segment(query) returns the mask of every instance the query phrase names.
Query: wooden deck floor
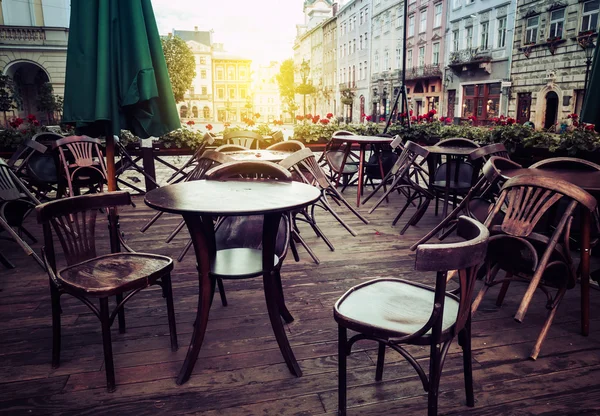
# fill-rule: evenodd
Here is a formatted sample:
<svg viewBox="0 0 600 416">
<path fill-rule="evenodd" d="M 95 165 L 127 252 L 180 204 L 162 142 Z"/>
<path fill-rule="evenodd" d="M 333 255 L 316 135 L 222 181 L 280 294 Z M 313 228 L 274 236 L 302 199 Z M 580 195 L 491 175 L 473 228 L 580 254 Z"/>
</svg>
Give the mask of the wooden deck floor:
<svg viewBox="0 0 600 416">
<path fill-rule="evenodd" d="M 337 329 L 331 313 L 334 302 L 345 290 L 369 278 L 395 276 L 432 283 L 434 277 L 412 273 L 414 257 L 407 247 L 437 222 L 432 212 L 403 236 L 399 236 L 399 227 L 390 227 L 399 202 L 398 197 L 369 216 L 371 223 L 366 226 L 349 214 L 343 214 L 359 234 L 353 238 L 324 213 L 320 215 L 322 227 L 337 248 L 331 252 L 306 229 L 303 233 L 323 262 L 317 267 L 303 250 L 299 264 L 289 254 L 282 272 L 287 303 L 296 320 L 287 327 L 292 347 L 305 375 L 297 379 L 289 373 L 272 334 L 264 302 L 261 279 L 225 283 L 230 305 L 223 308 L 217 300 L 213 305 L 207 335 L 191 380 L 181 387 L 174 380 L 182 364 L 190 338 L 197 299 L 197 280 L 192 254 L 176 266 L 173 280 L 180 350 L 170 352 L 165 303 L 158 290 L 151 289 L 140 292 L 127 307 L 127 333 L 122 335 L 113 328 L 117 391 L 106 393 L 100 327 L 94 315 L 79 301 L 63 296 L 63 347 L 61 368 L 51 369 L 51 321 L 47 277 L 32 260 L 2 239 L 2 250 L 18 267 L 13 270 L 0 269 L 0 414 L 103 414 L 134 415 L 157 414 L 251 415 L 336 414 L 337 402 Z M 512 287 L 503 308 L 495 307 L 493 289 L 474 318 L 473 334 L 476 407 L 465 407 L 460 349 L 453 344 L 442 375 L 439 409 L 442 414 L 481 415 L 600 414 L 600 292 L 592 290 L 591 336 L 579 335 L 579 288 L 568 292 L 537 362 L 527 358 L 545 315 L 543 297 L 536 297 L 523 324 L 517 324 L 512 318 L 523 290 Z M 383 382 L 374 382 L 376 347 L 372 342 L 358 345 L 348 362 L 348 402 L 351 415 L 425 415 L 426 396 L 415 373 L 398 355 L 388 353 Z M 121 225 L 134 249 L 175 256 L 187 240 L 183 232 L 171 245 L 162 241 L 180 218 L 165 216 L 144 235 L 137 230 L 154 213 L 136 197 L 137 207 L 123 211 Z M 426 364 L 427 349 L 409 348 Z M 32 223 L 30 227 L 39 236 L 39 229 Z"/>
</svg>

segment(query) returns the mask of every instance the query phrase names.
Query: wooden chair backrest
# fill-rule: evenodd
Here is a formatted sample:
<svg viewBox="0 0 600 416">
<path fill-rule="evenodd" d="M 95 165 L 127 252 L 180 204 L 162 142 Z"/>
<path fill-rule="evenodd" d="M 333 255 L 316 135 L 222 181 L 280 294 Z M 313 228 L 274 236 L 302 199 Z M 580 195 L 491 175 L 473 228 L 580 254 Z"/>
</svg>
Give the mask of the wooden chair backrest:
<svg viewBox="0 0 600 416">
<path fill-rule="evenodd" d="M 476 149 L 468 155 L 471 161 L 481 159 L 487 160 L 491 157 L 496 156 L 501 157 L 506 159 L 510 159 L 508 151 L 503 143 L 497 143 L 484 146 Z"/>
<path fill-rule="evenodd" d="M 191 181 L 203 179 L 208 171 L 214 167 L 233 161 L 234 159 L 227 155 L 216 151 L 212 151 L 208 150 L 203 153 L 198 160 L 197 164 L 194 168 L 186 178 L 185 181 Z"/>
<path fill-rule="evenodd" d="M 301 150 L 305 148 L 305 146 L 302 142 L 294 140 L 289 140 L 287 141 L 279 142 L 267 147 L 267 150 L 289 151 L 293 152 Z"/>
<path fill-rule="evenodd" d="M 248 131 L 231 131 L 223 135 L 223 139 L 226 143 L 233 144 L 243 146 L 249 149 L 253 147 L 257 149 L 259 148 L 259 144 L 263 141 L 263 137 L 259 134 L 254 132 Z"/>
<path fill-rule="evenodd" d="M 479 148 L 480 146 L 476 143 L 474 141 L 464 138 L 447 138 L 449 139 L 442 140 L 436 144 L 437 146 L 452 147 L 466 147 Z"/>
<path fill-rule="evenodd" d="M 40 132 L 33 136 L 31 140 L 38 142 L 51 142 L 62 139 L 64 137 L 66 137 L 60 134 L 51 132 Z"/>
<path fill-rule="evenodd" d="M 600 165 L 594 163 L 583 159 L 566 157 L 560 157 L 558 158 L 551 158 L 542 160 L 530 166 L 530 169 L 563 169 L 568 170 L 591 171 L 600 171 Z"/>
<path fill-rule="evenodd" d="M 466 216 L 460 216 L 458 224 L 457 233 L 464 241 L 440 244 L 422 244 L 417 247 L 416 254 L 415 269 L 419 271 L 437 271 L 435 302 L 443 305 L 446 294 L 446 279 L 448 271 L 457 270 L 460 296 L 456 326 L 454 331 L 459 332 L 464 326 L 469 316 L 472 296 L 478 267 L 484 262 L 487 250 L 489 231 L 484 225 L 473 219 Z"/>
<path fill-rule="evenodd" d="M 17 184 L 13 175 L 8 165 L 0 158 L 0 201 L 9 201 L 16 200 L 20 199 L 21 195 L 20 188 Z"/>
<path fill-rule="evenodd" d="M 395 176 L 403 176 L 409 173 L 410 168 L 412 167 L 418 157 L 427 158 L 429 151 L 416 143 L 409 140 L 405 144 L 402 152 L 392 167 L 390 172 Z"/>
<path fill-rule="evenodd" d="M 47 150 L 46 146 L 31 139 L 28 139 L 22 143 L 19 147 L 13 154 L 6 163 L 12 169 L 16 171 L 14 172 L 20 173 L 23 171 L 32 155 L 38 152 L 44 154 Z M 16 163 L 20 161 L 20 163 Z"/>
<path fill-rule="evenodd" d="M 332 186 L 325 174 L 319 165 L 311 149 L 307 148 L 304 148 L 287 157 L 278 164 L 288 171 L 293 171 L 301 178 L 303 182 L 310 184 L 314 186 L 317 185 L 322 188 L 325 189 Z M 305 175 L 306 171 L 310 175 Z"/>
<path fill-rule="evenodd" d="M 95 230 L 97 214 L 102 208 L 131 205 L 131 198 L 129 193 L 124 191 L 94 194 L 65 198 L 45 203 L 37 206 L 36 210 L 38 222 L 42 224 L 44 236 L 44 252 L 52 270 L 56 272 L 56 260 L 52 228 L 59 241 L 63 250 L 67 264 L 70 265 L 96 257 L 96 237 Z"/>
<path fill-rule="evenodd" d="M 100 172 L 106 178 L 107 176 L 103 153 L 101 152 L 100 147 L 101 142 L 99 139 L 86 136 L 70 136 L 57 140 L 53 145 L 53 149 L 58 149 L 60 162 L 67 171 L 68 177 L 73 175 L 69 172 L 69 168 L 81 168 L 85 167 L 94 169 Z M 65 149 L 70 150 L 70 157 L 65 153 Z"/>
<path fill-rule="evenodd" d="M 393 139 L 391 143 L 390 142 L 390 147 L 394 150 L 398 148 L 402 149 L 403 147 L 402 143 L 403 141 L 402 137 L 398 135 L 395 135 Z"/>
<path fill-rule="evenodd" d="M 205 178 L 209 180 L 243 179 L 254 180 L 269 180 L 292 182 L 292 176 L 290 172 L 279 165 L 268 161 L 232 161 L 213 168 L 206 173 Z"/>
<path fill-rule="evenodd" d="M 239 145 L 231 144 L 225 144 L 220 146 L 215 149 L 216 152 L 222 152 L 239 151 L 250 150 L 248 149 L 250 148 Z"/>
</svg>

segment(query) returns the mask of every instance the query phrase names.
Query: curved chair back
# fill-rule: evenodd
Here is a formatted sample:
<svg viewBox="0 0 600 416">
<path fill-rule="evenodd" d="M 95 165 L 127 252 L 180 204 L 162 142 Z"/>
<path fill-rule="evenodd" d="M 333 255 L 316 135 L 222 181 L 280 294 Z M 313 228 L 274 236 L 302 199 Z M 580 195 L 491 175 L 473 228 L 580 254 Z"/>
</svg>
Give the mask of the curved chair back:
<svg viewBox="0 0 600 416">
<path fill-rule="evenodd" d="M 486 162 L 490 158 L 494 156 L 503 157 L 501 158 L 510 159 L 508 151 L 503 143 L 497 143 L 484 146 L 477 149 L 470 153 L 469 157 L 471 161 L 477 160 L 483 158 Z"/>
<path fill-rule="evenodd" d="M 84 176 L 92 178 L 102 189 L 102 184 L 106 182 L 107 178 L 106 168 L 103 155 L 100 149 L 101 140 L 85 136 L 69 136 L 58 140 L 52 145 L 54 149 L 58 149 L 59 161 L 62 166 L 70 193 L 69 195 L 73 197 L 73 182 Z"/>
<path fill-rule="evenodd" d="M 290 172 L 279 165 L 268 161 L 232 161 L 223 164 L 212 169 L 206 173 L 206 179 L 213 180 L 239 179 L 258 180 L 270 180 L 292 182 L 292 176 Z"/>
<path fill-rule="evenodd" d="M 324 189 L 329 187 L 331 184 L 320 167 L 312 151 L 308 148 L 304 148 L 287 157 L 279 163 L 280 166 L 287 170 L 293 171 L 301 180 L 303 182 L 310 184 L 314 186 L 318 186 Z"/>
<path fill-rule="evenodd" d="M 248 149 L 250 148 L 239 145 L 231 144 L 225 144 L 220 146 L 215 149 L 216 152 L 224 152 L 239 151 L 250 150 Z"/>
<path fill-rule="evenodd" d="M 267 147 L 267 150 L 273 150 L 284 151 L 295 152 L 304 149 L 305 145 L 301 142 L 296 140 L 288 140 L 286 141 L 279 142 Z"/>
<path fill-rule="evenodd" d="M 231 131 L 223 135 L 224 142 L 237 145 L 242 146 L 248 149 L 255 147 L 254 148 L 258 149 L 260 144 L 263 140 L 263 137 L 259 134 L 254 132 L 248 131 Z"/>
<path fill-rule="evenodd" d="M 57 140 L 59 140 L 65 137 L 60 134 L 51 132 L 40 132 L 33 136 L 31 140 L 44 144 L 44 143 L 49 144 Z"/>
<path fill-rule="evenodd" d="M 200 157 L 194 169 L 193 169 L 185 180 L 186 181 L 191 181 L 203 179 L 208 171 L 213 168 L 222 164 L 234 161 L 234 159 L 227 155 L 216 151 L 209 151 L 204 152 Z"/>
<path fill-rule="evenodd" d="M 467 147 L 478 148 L 481 146 L 469 139 L 463 138 L 450 138 L 442 140 L 436 144 L 436 146 L 453 147 Z"/>
<path fill-rule="evenodd" d="M 551 158 L 540 161 L 530 166 L 530 169 L 554 169 L 558 170 L 563 169 L 568 170 L 591 171 L 600 171 L 600 165 L 594 163 L 583 159 L 567 157 L 560 157 L 558 158 Z"/>
</svg>

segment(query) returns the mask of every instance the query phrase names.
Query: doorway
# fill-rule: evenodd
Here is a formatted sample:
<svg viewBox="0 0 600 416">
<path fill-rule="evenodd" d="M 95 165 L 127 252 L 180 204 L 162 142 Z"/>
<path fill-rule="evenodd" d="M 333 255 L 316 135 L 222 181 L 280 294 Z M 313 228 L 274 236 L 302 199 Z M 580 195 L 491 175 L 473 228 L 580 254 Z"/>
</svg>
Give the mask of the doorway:
<svg viewBox="0 0 600 416">
<path fill-rule="evenodd" d="M 546 106 L 544 124 L 544 129 L 550 129 L 556 124 L 557 120 L 559 99 L 557 94 L 553 91 L 551 91 L 546 94 Z"/>
</svg>

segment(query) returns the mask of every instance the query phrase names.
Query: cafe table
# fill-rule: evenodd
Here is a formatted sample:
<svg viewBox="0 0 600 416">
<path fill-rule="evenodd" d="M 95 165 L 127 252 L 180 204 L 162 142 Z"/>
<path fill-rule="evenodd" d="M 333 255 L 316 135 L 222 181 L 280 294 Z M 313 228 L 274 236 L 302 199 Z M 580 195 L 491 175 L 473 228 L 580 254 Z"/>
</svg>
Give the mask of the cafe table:
<svg viewBox="0 0 600 416">
<path fill-rule="evenodd" d="M 277 163 L 283 160 L 295 152 L 280 151 L 276 150 L 260 149 L 255 149 L 253 150 L 245 150 L 222 152 L 229 156 L 238 161 L 267 161 Z"/>
<path fill-rule="evenodd" d="M 343 172 L 346 163 L 351 151 L 352 145 L 359 145 L 359 151 L 358 182 L 357 185 L 357 207 L 360 206 L 362 192 L 366 150 L 368 146 L 376 148 L 386 144 L 389 145 L 393 140 L 393 138 L 387 137 L 353 135 L 341 135 L 332 137 L 332 141 L 347 143 L 348 145 L 345 150 L 341 165 L 340 172 Z M 381 156 L 378 161 L 381 178 L 385 177 Z M 336 183 L 336 188 L 339 184 L 339 180 L 342 175 L 338 175 Z"/>
<path fill-rule="evenodd" d="M 177 384 L 183 384 L 189 379 L 199 354 L 207 327 L 210 307 L 216 282 L 215 278 L 210 275 L 211 268 L 215 266 L 217 248 L 215 243 L 214 218 L 224 216 L 239 216 L 264 215 L 262 250 L 262 266 L 265 297 L 270 321 L 281 352 L 290 371 L 299 378 L 302 373 L 291 348 L 280 315 L 280 311 L 277 300 L 281 299 L 279 289 L 272 273 L 274 266 L 276 237 L 282 213 L 302 208 L 315 202 L 320 196 L 319 189 L 300 182 L 288 182 L 241 180 L 200 180 L 169 185 L 148 192 L 145 197 L 145 203 L 152 208 L 165 212 L 182 215 L 190 233 L 197 261 L 199 284 L 199 293 L 197 313 L 192 336 L 186 358 L 177 379 Z"/>
<path fill-rule="evenodd" d="M 590 283 L 589 279 L 590 271 L 590 237 L 592 222 L 591 218 L 592 214 L 590 211 L 582 207 L 581 212 L 581 225 L 580 260 L 581 264 L 580 268 L 581 272 L 581 331 L 584 336 L 589 335 L 589 317 L 590 303 L 589 299 Z M 563 180 L 571 183 L 589 192 L 598 198 L 600 191 L 600 172 L 581 171 L 562 169 L 535 169 L 520 168 L 516 169 L 505 169 L 500 171 L 500 174 L 507 179 L 521 175 L 536 175 Z"/>
</svg>

